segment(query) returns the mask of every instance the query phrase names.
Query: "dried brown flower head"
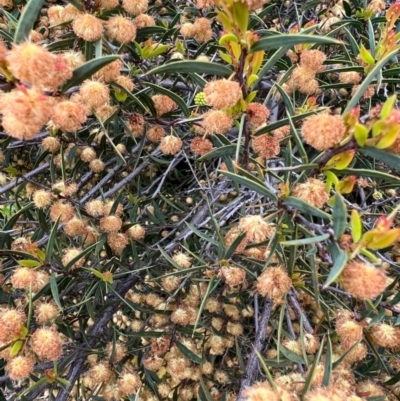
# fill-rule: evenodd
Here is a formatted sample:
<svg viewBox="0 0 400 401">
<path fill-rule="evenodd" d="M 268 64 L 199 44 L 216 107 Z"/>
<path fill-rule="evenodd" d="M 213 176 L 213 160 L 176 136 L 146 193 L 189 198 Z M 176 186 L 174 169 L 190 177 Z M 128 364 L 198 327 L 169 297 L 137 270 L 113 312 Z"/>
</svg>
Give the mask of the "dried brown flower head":
<svg viewBox="0 0 400 401">
<path fill-rule="evenodd" d="M 145 122 L 143 115 L 142 115 L 138 113 L 133 113 L 127 122 L 128 127 L 135 138 L 141 137 L 143 134 Z"/>
<path fill-rule="evenodd" d="M 145 13 L 148 7 L 148 0 L 122 0 L 122 5 L 125 11 L 131 14 L 136 15 L 142 14 Z"/>
<path fill-rule="evenodd" d="M 373 343 L 379 347 L 390 347 L 388 348 L 398 347 L 400 340 L 400 329 L 386 323 L 379 323 L 375 325 L 370 329 L 371 340 L 372 338 Z"/>
<path fill-rule="evenodd" d="M 105 163 L 100 159 L 94 159 L 89 163 L 89 167 L 91 171 L 95 173 L 99 173 L 103 171 L 105 167 Z"/>
<path fill-rule="evenodd" d="M 103 217 L 100 221 L 100 230 L 107 233 L 116 232 L 120 230 L 122 226 L 122 221 L 119 217 L 114 215 L 110 215 L 110 216 Z"/>
<path fill-rule="evenodd" d="M 190 149 L 194 154 L 202 156 L 208 153 L 213 149 L 213 145 L 211 141 L 205 138 L 197 137 L 196 137 L 191 141 L 190 145 Z"/>
<path fill-rule="evenodd" d="M 178 137 L 173 135 L 167 135 L 162 138 L 160 142 L 160 149 L 164 155 L 174 155 L 178 153 L 181 149 L 183 145 L 183 144 L 182 140 Z"/>
<path fill-rule="evenodd" d="M 361 300 L 365 300 L 377 297 L 384 291 L 387 285 L 386 276 L 384 271 L 369 264 L 358 261 L 350 261 L 345 267 L 340 277 L 340 281 L 345 290 L 355 297 Z"/>
<path fill-rule="evenodd" d="M 233 119 L 229 114 L 222 110 L 209 110 L 203 115 L 203 119 L 199 125 L 195 125 L 195 130 L 202 134 L 224 134 L 228 132 L 232 127 L 233 123 Z"/>
<path fill-rule="evenodd" d="M 135 24 L 137 28 L 137 29 L 141 29 L 145 27 L 151 27 L 156 25 L 156 23 L 154 17 L 150 15 L 146 14 L 139 14 L 141 15 L 137 15 L 135 19 Z"/>
<path fill-rule="evenodd" d="M 93 75 L 93 79 L 96 81 L 100 81 L 108 83 L 113 82 L 120 76 L 120 71 L 123 67 L 123 62 L 119 59 L 116 60 L 108 64 L 102 68 Z"/>
<path fill-rule="evenodd" d="M 24 42 L 19 45 L 15 45 L 7 55 L 6 59 L 10 70 L 14 77 L 23 82 L 28 83 L 37 87 L 55 89 L 62 84 L 72 76 L 72 69 L 62 55 L 55 55 L 50 52 L 39 45 L 29 42 Z"/>
<path fill-rule="evenodd" d="M 44 324 L 51 323 L 57 318 L 59 314 L 59 310 L 55 303 L 52 301 L 48 302 L 38 302 L 35 304 L 34 315 L 36 320 L 38 324 Z"/>
<path fill-rule="evenodd" d="M 62 262 L 65 267 L 83 252 L 83 249 L 79 248 L 69 248 L 71 249 L 67 249 L 64 251 L 64 255 L 62 258 Z M 85 262 L 85 258 L 81 257 L 73 263 L 73 265 L 69 268 L 72 269 L 77 269 L 83 266 Z"/>
<path fill-rule="evenodd" d="M 29 343 L 32 349 L 41 361 L 52 361 L 57 359 L 62 353 L 62 342 L 60 334 L 57 331 L 55 327 L 44 327 L 36 330 L 33 334 L 31 338 Z"/>
<path fill-rule="evenodd" d="M 81 86 L 79 91 L 82 101 L 87 107 L 92 108 L 100 107 L 104 104 L 109 102 L 110 98 L 109 88 L 105 84 L 97 81 L 85 80 Z"/>
<path fill-rule="evenodd" d="M 346 131 L 342 117 L 337 115 L 331 115 L 323 113 L 313 116 L 306 120 L 302 127 L 302 135 L 306 143 L 320 151 L 326 150 L 340 143 L 344 139 Z"/>
<path fill-rule="evenodd" d="M 165 135 L 165 131 L 163 127 L 160 125 L 154 125 L 147 130 L 146 135 L 147 138 L 150 142 L 155 143 L 159 142 Z"/>
<path fill-rule="evenodd" d="M 240 219 L 238 228 L 242 231 L 246 233 L 246 237 L 248 241 L 256 243 L 262 242 L 268 239 L 272 238 L 276 230 L 274 226 L 264 220 L 261 216 L 257 215 L 249 215 Z"/>
<path fill-rule="evenodd" d="M 35 207 L 42 209 L 46 208 L 50 205 L 52 201 L 52 197 L 51 192 L 43 189 L 38 189 L 40 190 L 36 190 L 33 194 L 32 199 L 35 205 Z"/>
<path fill-rule="evenodd" d="M 270 112 L 268 108 L 264 105 L 260 103 L 254 103 L 256 102 L 248 104 L 247 109 L 246 111 L 248 120 L 252 128 L 257 128 L 265 123 L 268 119 L 270 115 Z"/>
<path fill-rule="evenodd" d="M 238 103 L 242 96 L 241 88 L 238 82 L 222 79 L 208 82 L 204 88 L 204 93 L 206 98 L 207 104 L 211 106 L 216 109 L 227 109 L 234 106 Z"/>
<path fill-rule="evenodd" d="M 159 117 L 165 114 L 173 111 L 177 109 L 177 104 L 169 97 L 165 95 L 153 95 L 152 98 L 156 112 L 158 118 Z"/>
<path fill-rule="evenodd" d="M 107 235 L 107 242 L 108 244 L 115 254 L 120 255 L 121 255 L 123 251 L 129 243 L 128 239 L 126 235 L 122 233 L 118 233 L 112 232 Z"/>
<path fill-rule="evenodd" d="M 232 287 L 245 284 L 246 272 L 244 269 L 236 267 L 230 266 L 226 267 L 223 267 L 220 269 L 219 276 L 222 277 L 224 281 L 227 285 Z"/>
<path fill-rule="evenodd" d="M 66 223 L 67 222 L 75 215 L 75 212 L 73 206 L 68 202 L 64 200 L 60 200 L 52 205 L 50 209 L 50 217 L 52 221 L 56 221 L 59 216 L 60 218 L 60 222 Z"/>
<path fill-rule="evenodd" d="M 356 84 L 360 83 L 361 79 L 362 79 L 360 74 L 358 72 L 354 71 L 349 71 L 347 72 L 343 72 L 339 73 L 339 82 L 343 83 L 352 84 Z"/>
<path fill-rule="evenodd" d="M 255 152 L 261 157 L 269 159 L 277 156 L 280 152 L 280 147 L 279 140 L 275 136 L 263 135 L 253 137 L 252 142 L 252 147 Z"/>
<path fill-rule="evenodd" d="M 72 26 L 74 33 L 79 37 L 87 41 L 91 42 L 99 40 L 101 38 L 103 31 L 103 25 L 101 20 L 93 15 L 85 13 L 84 14 L 80 14 L 75 17 Z"/>
<path fill-rule="evenodd" d="M 85 123 L 87 119 L 86 112 L 83 106 L 77 103 L 70 101 L 64 101 L 55 105 L 52 111 L 51 117 L 53 125 L 57 128 L 63 131 L 71 132 L 76 131 L 80 129 L 83 123 Z"/>
<path fill-rule="evenodd" d="M 311 71 L 315 73 L 323 71 L 326 67 L 322 64 L 326 59 L 326 54 L 319 50 L 307 50 L 309 49 L 302 51 L 300 58 L 300 66 L 304 67 Z"/>
<path fill-rule="evenodd" d="M 322 208 L 325 203 L 329 200 L 329 195 L 327 192 L 325 183 L 315 178 L 308 178 L 307 182 L 296 185 L 292 191 L 292 195 L 308 203 L 309 204 L 318 208 Z"/>
<path fill-rule="evenodd" d="M 8 361 L 6 368 L 11 379 L 12 380 L 23 380 L 29 377 L 30 373 L 32 373 L 34 368 L 34 363 L 35 363 L 34 359 L 30 356 L 24 356 L 20 355 L 15 357 Z"/>
<path fill-rule="evenodd" d="M 2 125 L 7 134 L 19 140 L 27 140 L 32 138 L 39 133 L 42 128 L 48 121 L 50 117 L 52 108 L 52 99 L 44 94 L 35 87 L 28 89 L 24 86 L 20 86 L 17 90 L 0 95 L 0 114 L 3 114 Z"/>
<path fill-rule="evenodd" d="M 131 238 L 137 241 L 143 239 L 145 236 L 145 229 L 139 224 L 135 224 L 126 231 L 126 234 Z"/>
<path fill-rule="evenodd" d="M 256 285 L 256 289 L 262 296 L 270 298 L 275 300 L 279 300 L 292 286 L 292 281 L 283 266 L 279 266 L 275 267 L 269 267 L 258 277 Z"/>
<path fill-rule="evenodd" d="M 106 28 L 107 34 L 110 39 L 115 40 L 123 44 L 131 42 L 135 40 L 136 34 L 136 27 L 134 23 L 130 19 L 120 16 L 114 16 L 109 19 L 106 24 Z"/>
</svg>

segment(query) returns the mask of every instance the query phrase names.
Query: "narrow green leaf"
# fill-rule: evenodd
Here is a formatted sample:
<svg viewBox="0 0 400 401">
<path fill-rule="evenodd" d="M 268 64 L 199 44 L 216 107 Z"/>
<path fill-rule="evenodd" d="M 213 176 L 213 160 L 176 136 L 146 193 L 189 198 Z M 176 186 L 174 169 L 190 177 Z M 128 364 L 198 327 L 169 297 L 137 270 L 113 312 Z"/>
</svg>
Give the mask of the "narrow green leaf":
<svg viewBox="0 0 400 401">
<path fill-rule="evenodd" d="M 219 64 L 210 62 L 198 61 L 193 61 L 189 60 L 187 61 L 181 61 L 173 62 L 159 66 L 147 72 L 147 75 L 155 74 L 168 73 L 194 73 L 211 75 L 224 76 L 228 76 L 232 74 L 232 70 L 224 65 Z"/>
<path fill-rule="evenodd" d="M 262 134 L 270 132 L 276 129 L 289 124 L 290 122 L 289 118 L 285 118 L 285 119 L 280 120 L 271 124 L 266 125 L 265 127 L 261 128 L 255 132 L 254 136 L 262 135 Z M 291 119 L 293 123 L 301 121 L 315 114 L 314 110 L 309 112 L 292 116 Z M 323 108 L 322 108 L 318 110 L 323 110 Z"/>
<path fill-rule="evenodd" d="M 30 392 L 36 388 L 47 382 L 47 381 L 46 377 L 44 377 L 35 382 L 29 387 L 21 391 L 19 394 L 15 395 L 15 400 L 23 399 L 22 397 L 26 394 Z"/>
<path fill-rule="evenodd" d="M 334 261 L 334 264 L 332 268 L 324 285 L 324 287 L 327 287 L 339 277 L 346 265 L 347 261 L 347 254 L 343 250 L 339 249 L 338 255 Z"/>
<path fill-rule="evenodd" d="M 307 364 L 306 363 L 302 356 L 299 355 L 290 350 L 282 344 L 280 346 L 280 350 L 283 355 L 288 359 L 296 363 L 305 364 Z"/>
<path fill-rule="evenodd" d="M 304 395 L 308 392 L 311 386 L 312 382 L 315 372 L 317 366 L 320 360 L 324 346 L 325 338 L 321 341 L 320 347 L 316 356 L 313 364 L 310 371 L 307 376 L 302 393 Z"/>
<path fill-rule="evenodd" d="M 34 26 L 36 20 L 46 0 L 29 0 L 24 8 L 24 9 L 19 20 L 17 28 L 14 35 L 14 43 L 18 44 L 24 41 L 28 40 L 30 33 Z"/>
<path fill-rule="evenodd" d="M 395 169 L 400 169 L 400 156 L 390 153 L 386 151 L 370 147 L 364 147 L 366 148 L 359 149 L 360 153 L 361 153 L 376 159 Z"/>
<path fill-rule="evenodd" d="M 53 298 L 59 308 L 62 310 L 62 306 L 60 300 L 58 286 L 56 277 L 54 273 L 51 273 L 50 280 L 50 287 Z"/>
<path fill-rule="evenodd" d="M 203 239 L 207 242 L 209 242 L 217 246 L 219 246 L 219 243 L 213 238 L 205 234 L 199 230 L 194 226 L 187 222 L 185 222 L 185 223 L 191 231 L 198 236 Z"/>
<path fill-rule="evenodd" d="M 342 114 L 344 115 L 356 106 L 359 101 L 364 94 L 367 88 L 383 68 L 386 63 L 394 56 L 398 53 L 398 48 L 387 54 L 387 55 L 377 62 L 373 69 L 370 71 L 359 86 L 357 90 L 351 98 Z"/>
<path fill-rule="evenodd" d="M 287 93 L 284 90 L 277 82 L 274 86 L 278 91 L 287 109 L 289 115 L 292 116 L 295 114 L 295 109 L 291 100 Z"/>
<path fill-rule="evenodd" d="M 284 301 L 285 299 L 285 303 L 283 303 L 281 308 L 280 311 L 278 327 L 277 332 L 277 337 L 276 341 L 277 349 L 277 359 L 279 363 L 280 357 L 280 352 L 281 342 L 283 327 L 283 322 L 285 314 L 286 307 L 287 307 L 286 303 L 287 299 L 287 295 L 285 293 Z"/>
<path fill-rule="evenodd" d="M 331 236 L 328 234 L 324 234 L 319 236 L 301 239 L 286 241 L 282 241 L 281 240 L 280 245 L 285 246 L 297 246 L 322 242 L 323 241 L 329 238 Z"/>
<path fill-rule="evenodd" d="M 173 265 L 176 269 L 181 270 L 182 270 L 182 267 L 175 262 L 162 248 L 163 247 L 157 246 L 159 250 L 166 260 Z M 186 269 L 183 270 L 186 272 Z"/>
<path fill-rule="evenodd" d="M 199 379 L 200 383 L 200 390 L 204 393 L 201 395 L 199 390 L 199 399 L 203 401 L 213 401 L 213 399 L 206 385 L 205 384 L 203 379 L 201 375 L 200 375 Z M 203 398 L 202 396 L 203 395 Z"/>
<path fill-rule="evenodd" d="M 340 238 L 344 233 L 347 227 L 347 208 L 341 195 L 337 194 L 334 197 L 334 201 L 332 214 L 332 218 L 333 228 L 335 235 L 335 239 Z"/>
<path fill-rule="evenodd" d="M 19 260 L 18 262 L 20 266 L 26 267 L 30 267 L 34 268 L 39 266 L 42 264 L 39 261 L 30 259 L 28 260 Z"/>
<path fill-rule="evenodd" d="M 200 320 L 201 315 L 203 312 L 206 303 L 208 298 L 220 282 L 220 279 L 217 279 L 216 276 L 212 276 L 212 277 L 209 283 L 205 294 L 200 305 L 195 324 L 193 330 L 193 335 L 195 332 L 197 327 Z"/>
<path fill-rule="evenodd" d="M 151 88 L 157 92 L 167 96 L 176 102 L 180 109 L 186 117 L 190 117 L 190 111 L 186 104 L 186 102 L 179 96 L 175 93 L 167 89 L 160 87 L 159 85 L 153 84 L 149 82 L 144 82 L 145 85 Z"/>
<path fill-rule="evenodd" d="M 238 337 L 235 337 L 235 343 L 236 355 L 238 359 L 239 363 L 240 370 L 244 373 L 246 370 L 243 358 L 241 349 L 239 344 Z"/>
<path fill-rule="evenodd" d="M 32 208 L 33 208 L 34 204 L 33 202 L 30 202 L 20 209 L 15 211 L 13 209 L 13 212 L 11 216 L 7 222 L 2 228 L 3 231 L 12 230 L 13 228 L 20 216 L 23 216 L 26 212 Z"/>
<path fill-rule="evenodd" d="M 52 229 L 50 234 L 49 237 L 46 248 L 46 262 L 52 263 L 51 262 L 53 253 L 57 234 L 58 230 L 59 223 L 61 216 L 59 216 L 55 222 Z"/>
<path fill-rule="evenodd" d="M 99 243 L 96 243 L 89 246 L 89 247 L 85 249 L 78 255 L 71 260 L 65 267 L 65 268 L 67 271 L 72 268 L 73 265 L 80 259 L 85 257 L 94 249 L 95 249 L 98 244 Z"/>
<path fill-rule="evenodd" d="M 358 212 L 356 209 L 353 209 L 351 213 L 350 224 L 352 237 L 354 242 L 358 242 L 361 238 L 363 230 L 363 228 L 362 221 Z"/>
<path fill-rule="evenodd" d="M 272 388 L 273 387 L 276 391 L 277 387 L 276 384 L 274 381 L 270 371 L 261 354 L 254 348 L 254 351 L 260 364 L 264 371 L 268 381 Z"/>
<path fill-rule="evenodd" d="M 208 160 L 213 158 L 217 158 L 223 156 L 227 156 L 234 155 L 236 150 L 236 145 L 231 144 L 233 145 L 228 145 L 217 148 L 209 152 L 198 159 L 196 160 L 201 161 Z"/>
<path fill-rule="evenodd" d="M 360 340 L 356 342 L 348 349 L 347 349 L 345 353 L 341 355 L 339 359 L 338 359 L 332 364 L 332 368 L 335 369 L 345 360 L 346 356 L 352 352 L 354 348 L 358 346 L 359 343 L 360 345 L 361 340 Z M 366 338 L 367 339 L 368 339 L 367 335 Z"/>
<path fill-rule="evenodd" d="M 347 169 L 340 170 L 332 169 L 330 171 L 336 174 L 354 175 L 358 177 L 365 177 L 379 179 L 383 180 L 400 185 L 400 178 L 394 175 L 375 170 L 367 169 L 363 169 L 345 168 Z M 395 155 L 385 152 L 388 158 Z M 394 168 L 400 169 L 400 164 Z M 384 163 L 389 164 L 386 160 L 382 160 Z M 378 149 L 374 148 L 374 150 L 381 151 Z M 400 159 L 398 156 L 399 161 L 400 163 Z"/>
<path fill-rule="evenodd" d="M 72 87 L 80 85 L 83 81 L 90 78 L 94 74 L 102 68 L 112 62 L 120 58 L 120 55 L 109 55 L 99 58 L 93 59 L 85 63 L 73 71 L 73 75 L 71 79 L 63 86 L 62 91 L 63 93 Z"/>
<path fill-rule="evenodd" d="M 204 359 L 200 357 L 196 354 L 194 353 L 190 350 L 183 344 L 180 341 L 176 340 L 175 343 L 179 351 L 186 357 L 191 361 L 197 364 L 204 364 Z"/>
<path fill-rule="evenodd" d="M 263 50 L 267 50 L 276 49 L 282 47 L 291 47 L 295 45 L 302 44 L 327 44 L 331 45 L 333 44 L 342 45 L 342 42 L 325 36 L 310 35 L 302 34 L 280 34 L 261 39 L 252 46 L 250 53 L 251 53 Z"/>
<path fill-rule="evenodd" d="M 292 207 L 306 214 L 310 214 L 316 217 L 317 217 L 330 220 L 332 217 L 328 214 L 321 210 L 314 207 L 300 199 L 293 197 L 289 196 L 284 200 L 283 204 L 287 206 Z"/>
<path fill-rule="evenodd" d="M 332 373 L 332 343 L 330 338 L 328 335 L 327 342 L 327 347 L 325 365 L 324 374 L 322 384 L 325 388 L 329 386 Z"/>
<path fill-rule="evenodd" d="M 224 255 L 224 259 L 228 259 L 232 256 L 239 245 L 245 237 L 246 235 L 247 234 L 243 232 L 243 233 L 239 235 L 229 247 L 226 251 Z"/>
<path fill-rule="evenodd" d="M 391 386 L 399 382 L 400 380 L 400 371 L 398 371 L 395 375 L 385 382 L 384 381 L 384 385 L 389 386 Z"/>
<path fill-rule="evenodd" d="M 379 308 L 378 313 L 375 314 L 369 322 L 368 326 L 371 327 L 381 322 L 386 316 L 386 310 L 383 308 Z"/>
<path fill-rule="evenodd" d="M 10 356 L 13 357 L 17 356 L 22 347 L 24 341 L 18 340 L 17 341 L 16 340 L 11 348 L 10 352 Z"/>
<path fill-rule="evenodd" d="M 246 187 L 255 191 L 259 194 L 269 198 L 276 201 L 278 199 L 276 195 L 269 190 L 262 181 L 255 177 L 250 178 L 244 177 L 234 173 L 226 171 L 218 170 L 218 173 L 222 174 L 229 178 L 233 181 L 243 185 Z M 239 167 L 239 171 L 243 171 Z"/>
</svg>

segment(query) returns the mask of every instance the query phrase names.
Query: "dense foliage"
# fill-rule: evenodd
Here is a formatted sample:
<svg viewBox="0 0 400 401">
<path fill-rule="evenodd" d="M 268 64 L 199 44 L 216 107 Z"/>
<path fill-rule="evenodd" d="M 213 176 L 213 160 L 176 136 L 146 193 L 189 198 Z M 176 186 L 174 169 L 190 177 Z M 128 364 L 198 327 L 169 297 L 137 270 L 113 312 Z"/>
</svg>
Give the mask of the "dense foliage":
<svg viewBox="0 0 400 401">
<path fill-rule="evenodd" d="M 0 400 L 118 400 L 363 401 L 397 400 L 400 396 L 399 194 L 400 176 L 400 112 L 398 108 L 400 4 L 382 0 L 321 0 L 300 2 L 271 0 L 69 0 L 0 0 Z"/>
</svg>

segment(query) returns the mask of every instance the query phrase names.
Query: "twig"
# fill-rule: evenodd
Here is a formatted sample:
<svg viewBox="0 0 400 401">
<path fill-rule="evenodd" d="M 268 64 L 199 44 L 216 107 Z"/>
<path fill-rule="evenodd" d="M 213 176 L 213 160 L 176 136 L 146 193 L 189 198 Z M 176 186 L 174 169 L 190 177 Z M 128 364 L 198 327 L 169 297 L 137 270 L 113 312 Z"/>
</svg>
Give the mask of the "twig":
<svg viewBox="0 0 400 401">
<path fill-rule="evenodd" d="M 49 168 L 50 164 L 46 163 L 42 165 L 31 171 L 23 176 L 19 177 L 15 180 L 7 185 L 6 185 L 0 189 L 0 195 L 2 195 L 6 193 L 15 187 L 26 179 L 33 177 L 38 174 L 45 171 Z"/>
<path fill-rule="evenodd" d="M 263 342 L 265 338 L 273 304 L 272 300 L 267 298 L 265 301 L 265 303 L 261 318 L 259 324 L 259 329 L 256 334 L 256 337 L 254 342 L 253 349 L 249 357 L 248 361 L 246 365 L 246 370 L 243 376 L 241 383 L 239 394 L 237 401 L 244 401 L 243 392 L 246 388 L 252 384 L 255 379 L 255 376 L 259 365 L 257 353 L 261 351 Z"/>
<path fill-rule="evenodd" d="M 66 380 L 68 380 L 70 384 L 59 392 L 55 401 L 67 401 L 70 393 L 77 379 L 81 376 L 86 360 L 86 353 L 81 351 L 82 349 L 89 350 L 94 348 L 99 340 L 106 332 L 108 324 L 119 307 L 119 302 L 115 302 L 119 298 L 111 291 L 107 296 L 107 298 L 112 304 L 102 311 L 100 317 L 88 332 L 88 342 L 81 344 L 80 350 L 77 354 L 70 367 Z M 115 291 L 118 294 L 122 297 L 124 297 L 126 293 L 135 283 L 139 281 L 139 277 L 133 274 L 130 278 L 125 278 L 119 282 Z"/>
<path fill-rule="evenodd" d="M 209 212 L 208 203 L 205 203 L 198 211 L 191 221 L 190 224 L 196 227 L 201 227 L 204 223 L 205 219 Z M 173 250 L 177 247 L 180 240 L 186 240 L 193 233 L 191 229 L 187 226 L 181 233 L 178 237 L 165 248 L 166 251 L 169 252 Z M 214 199 L 218 199 L 220 195 L 224 192 L 229 183 L 229 180 L 225 179 L 220 182 L 216 189 L 214 193 L 209 194 L 210 198 L 212 196 Z"/>
<path fill-rule="evenodd" d="M 147 166 L 150 162 L 150 158 L 146 160 L 139 166 L 135 169 L 122 180 L 118 183 L 112 188 L 103 194 L 104 198 L 107 198 L 112 196 L 120 190 L 126 185 L 134 178 L 142 172 Z M 155 156 L 159 155 L 160 151 L 158 148 L 152 152 L 150 155 Z"/>
<path fill-rule="evenodd" d="M 298 301 L 295 293 L 293 289 L 287 294 L 288 303 L 293 310 L 297 317 L 300 321 L 302 320 L 305 331 L 309 333 L 313 333 L 315 331 L 314 330 L 311 325 L 301 307 Z"/>
</svg>

